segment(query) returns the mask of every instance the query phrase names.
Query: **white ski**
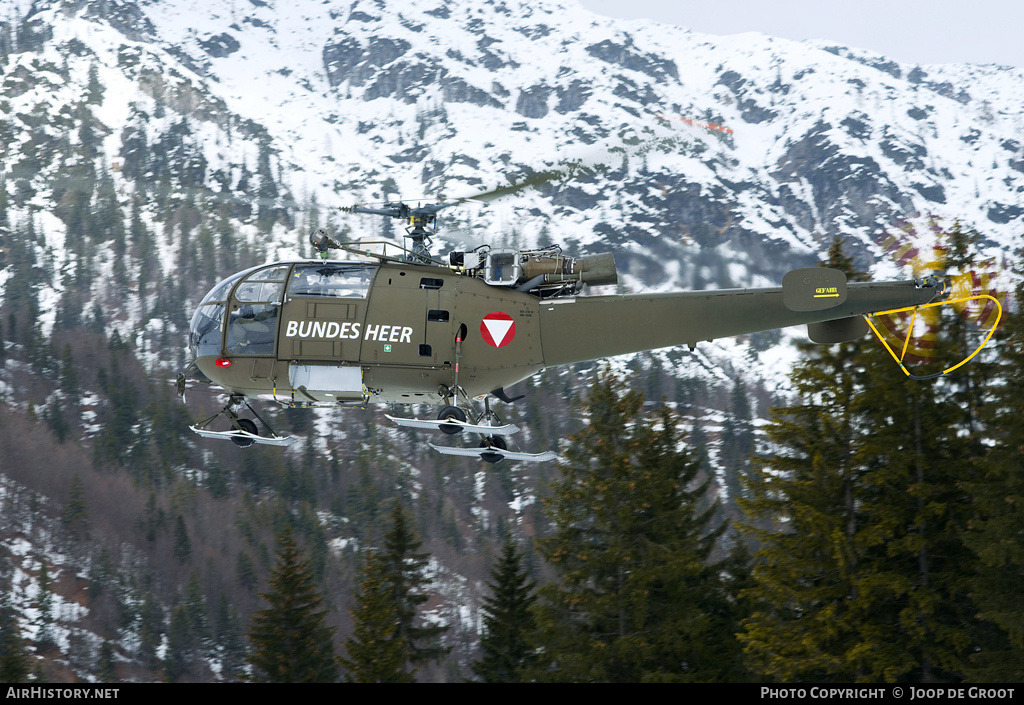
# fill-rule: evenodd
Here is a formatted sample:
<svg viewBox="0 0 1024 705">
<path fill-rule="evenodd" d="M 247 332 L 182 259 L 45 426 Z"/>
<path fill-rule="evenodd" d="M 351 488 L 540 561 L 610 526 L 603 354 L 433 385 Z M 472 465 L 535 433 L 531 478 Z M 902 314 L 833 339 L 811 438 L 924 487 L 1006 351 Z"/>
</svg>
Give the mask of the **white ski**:
<svg viewBox="0 0 1024 705">
<path fill-rule="evenodd" d="M 298 441 L 298 438 L 293 436 L 285 437 L 264 437 L 244 431 L 236 429 L 225 431 L 212 431 L 198 428 L 195 426 L 190 426 L 191 430 L 204 437 L 211 438 L 229 440 L 235 438 L 243 438 L 250 439 L 257 443 L 279 446 L 288 446 Z"/>
<path fill-rule="evenodd" d="M 441 446 L 428 443 L 435 451 L 447 455 L 482 458 L 483 454 L 500 455 L 502 459 L 540 462 L 554 460 L 558 455 L 551 450 L 535 454 L 505 450 L 493 447 L 477 448 L 468 448 Z"/>
<path fill-rule="evenodd" d="M 433 420 L 411 419 L 396 417 L 385 414 L 385 417 L 401 426 L 423 429 L 440 430 L 442 426 L 450 426 L 457 427 L 462 431 L 468 431 L 488 435 L 506 436 L 518 432 L 519 428 L 513 424 L 507 424 L 500 426 L 493 426 L 472 424 L 455 420 Z"/>
</svg>

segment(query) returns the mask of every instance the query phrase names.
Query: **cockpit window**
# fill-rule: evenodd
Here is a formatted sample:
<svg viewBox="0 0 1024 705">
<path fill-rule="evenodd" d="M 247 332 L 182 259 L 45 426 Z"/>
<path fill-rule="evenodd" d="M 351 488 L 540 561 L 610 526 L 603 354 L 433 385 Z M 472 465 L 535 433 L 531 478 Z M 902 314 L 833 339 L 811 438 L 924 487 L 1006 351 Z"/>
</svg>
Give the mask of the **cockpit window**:
<svg viewBox="0 0 1024 705">
<path fill-rule="evenodd" d="M 288 270 L 288 265 L 262 269 L 250 274 L 238 287 L 235 291 L 234 298 L 241 302 L 279 302 L 280 300 Z"/>
<path fill-rule="evenodd" d="M 189 342 L 191 352 L 194 359 L 202 356 L 221 355 L 221 330 L 225 308 L 223 304 L 205 304 L 198 307 L 191 320 Z"/>
<path fill-rule="evenodd" d="M 282 281 L 286 278 L 289 265 L 280 265 L 259 270 L 247 277 L 247 281 Z"/>
<path fill-rule="evenodd" d="M 279 302 L 283 288 L 283 283 L 277 282 L 246 281 L 239 285 L 235 292 L 234 298 L 241 302 Z"/>
<path fill-rule="evenodd" d="M 250 270 L 237 273 L 219 283 L 207 294 L 201 302 L 203 304 L 210 302 L 225 301 L 228 297 L 230 290 L 235 283 Z"/>
<path fill-rule="evenodd" d="M 296 265 L 289 282 L 289 296 L 307 296 L 357 298 L 365 298 L 371 281 L 374 269 L 366 265 L 354 264 L 324 264 Z"/>
</svg>

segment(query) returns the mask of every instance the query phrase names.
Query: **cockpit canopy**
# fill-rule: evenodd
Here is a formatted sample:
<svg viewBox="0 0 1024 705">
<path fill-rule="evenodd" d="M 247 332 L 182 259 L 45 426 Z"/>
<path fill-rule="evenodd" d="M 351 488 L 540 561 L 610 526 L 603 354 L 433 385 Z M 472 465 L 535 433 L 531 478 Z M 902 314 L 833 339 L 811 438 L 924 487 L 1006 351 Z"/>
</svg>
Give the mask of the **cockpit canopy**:
<svg viewBox="0 0 1024 705">
<path fill-rule="evenodd" d="M 375 269 L 372 264 L 314 261 L 265 265 L 234 274 L 216 285 L 202 300 L 191 320 L 189 344 L 193 358 L 216 355 L 274 355 L 280 308 L 285 297 L 366 298 Z"/>
</svg>

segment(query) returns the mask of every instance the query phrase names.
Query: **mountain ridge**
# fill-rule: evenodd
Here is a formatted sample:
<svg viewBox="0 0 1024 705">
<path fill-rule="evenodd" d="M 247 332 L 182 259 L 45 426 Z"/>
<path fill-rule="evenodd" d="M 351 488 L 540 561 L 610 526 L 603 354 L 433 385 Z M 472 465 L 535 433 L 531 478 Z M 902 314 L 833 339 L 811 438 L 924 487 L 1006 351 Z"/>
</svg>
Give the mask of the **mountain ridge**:
<svg viewBox="0 0 1024 705">
<path fill-rule="evenodd" d="M 439 572 L 451 577 L 444 608 L 453 620 L 458 599 L 471 606 L 460 629 L 474 634 L 486 548 L 504 521 L 526 536 L 545 530 L 535 501 L 547 477 L 545 468 L 490 475 L 434 458 L 416 434 L 380 425 L 377 411 L 280 412 L 273 422 L 307 439 L 300 450 L 237 453 L 191 437 L 181 405 L 169 406 L 169 380 L 183 367 L 188 319 L 200 298 L 221 278 L 265 260 L 311 255 L 305 235 L 321 225 L 346 238 L 397 235 L 389 224 L 338 215 L 337 206 L 384 199 L 466 195 L 565 164 L 584 164 L 579 176 L 445 217 L 434 249 L 490 244 L 525 247 L 560 242 L 571 255 L 614 251 L 624 291 L 776 286 L 787 269 L 815 264 L 836 235 L 844 238 L 859 267 L 881 278 L 906 278 L 874 240 L 918 213 L 975 227 L 986 237 L 979 254 L 995 258 L 1019 245 L 1024 198 L 1024 71 L 996 67 L 908 65 L 829 42 L 793 42 L 759 35 L 718 38 L 644 21 L 618 22 L 593 16 L 572 2 L 395 2 L 203 3 L 192 0 L 36 0 L 26 12 L 16 0 L 0 0 L 0 348 L 0 421 L 43 447 L 67 418 L 78 454 L 63 444 L 51 455 L 70 470 L 78 461 L 95 483 L 122 466 L 134 473 L 129 506 L 143 506 L 150 487 L 154 504 L 137 522 L 159 538 L 118 539 L 157 558 L 128 578 L 131 604 L 142 605 L 144 571 L 169 614 L 191 564 L 172 561 L 170 532 L 157 516 L 181 516 L 199 554 L 223 534 L 233 553 L 202 577 L 211 596 L 235 580 L 231 568 L 265 554 L 276 511 L 309 518 L 312 545 L 351 565 L 353 547 L 373 542 L 372 530 L 356 528 L 390 492 L 417 504 Z M 788 388 L 797 331 L 789 330 L 611 361 L 653 399 L 666 398 L 684 414 L 687 430 L 708 440 L 708 470 L 723 488 L 738 469 L 723 465 L 722 429 L 740 424 L 753 435 Z M 591 367 L 546 371 L 522 385 L 530 397 L 508 413 L 527 428 L 528 444 L 553 447 L 581 421 L 572 412 Z M 236 494 L 206 499 L 220 473 Z M 757 402 L 744 410 L 730 395 L 744 384 Z M 191 413 L 221 404 L 189 391 Z M 74 570 L 93 576 L 99 559 L 93 555 Z M 48 492 L 57 513 L 67 483 Z M 352 586 L 332 572 L 339 596 Z M 256 600 L 250 589 L 239 602 L 247 611 Z M 271 505 L 275 492 L 292 504 Z"/>
</svg>

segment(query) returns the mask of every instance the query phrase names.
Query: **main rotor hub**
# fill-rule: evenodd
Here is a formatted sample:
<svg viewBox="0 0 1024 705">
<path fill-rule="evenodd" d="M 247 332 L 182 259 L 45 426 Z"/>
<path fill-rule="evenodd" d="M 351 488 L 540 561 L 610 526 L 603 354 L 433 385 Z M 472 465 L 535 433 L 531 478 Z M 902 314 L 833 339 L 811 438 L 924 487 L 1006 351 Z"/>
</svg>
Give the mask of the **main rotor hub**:
<svg viewBox="0 0 1024 705">
<path fill-rule="evenodd" d="M 374 208 L 357 205 L 341 208 L 344 213 L 365 213 L 406 220 L 408 224 L 405 236 L 412 241 L 411 248 L 412 253 L 423 263 L 430 263 L 432 259 L 429 252 L 429 235 L 434 232 L 432 228 L 436 221 L 437 213 L 442 209 L 457 205 L 461 202 L 455 201 L 448 202 L 440 201 L 434 203 L 412 207 L 402 202 L 385 202 L 381 208 Z"/>
</svg>

